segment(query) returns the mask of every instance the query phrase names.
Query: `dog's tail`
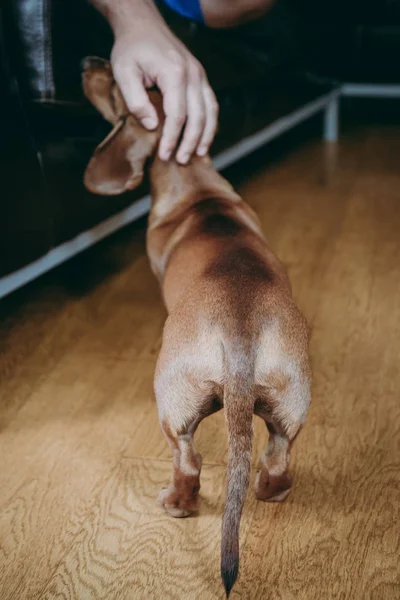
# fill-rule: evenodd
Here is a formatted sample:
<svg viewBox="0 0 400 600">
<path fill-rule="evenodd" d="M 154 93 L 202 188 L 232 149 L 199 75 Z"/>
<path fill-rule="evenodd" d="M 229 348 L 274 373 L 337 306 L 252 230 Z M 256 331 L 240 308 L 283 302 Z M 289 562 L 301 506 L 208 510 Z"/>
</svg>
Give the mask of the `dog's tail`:
<svg viewBox="0 0 400 600">
<path fill-rule="evenodd" d="M 252 419 L 254 407 L 253 387 L 254 383 L 254 364 L 250 353 L 247 348 L 241 351 L 240 344 L 232 351 L 227 351 L 225 357 L 225 380 L 224 403 L 228 434 L 227 488 L 226 493 L 226 500 L 222 523 L 221 560 L 221 577 L 228 597 L 237 578 L 239 567 L 239 533 L 241 514 L 249 483 L 251 468 L 253 432 Z"/>
</svg>

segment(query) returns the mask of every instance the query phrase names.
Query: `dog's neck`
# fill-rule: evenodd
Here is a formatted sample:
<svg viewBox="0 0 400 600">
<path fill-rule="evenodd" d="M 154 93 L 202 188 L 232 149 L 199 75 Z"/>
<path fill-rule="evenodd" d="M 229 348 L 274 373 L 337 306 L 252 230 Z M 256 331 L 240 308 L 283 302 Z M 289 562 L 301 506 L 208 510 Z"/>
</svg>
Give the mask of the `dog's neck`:
<svg viewBox="0 0 400 600">
<path fill-rule="evenodd" d="M 208 198 L 222 198 L 236 203 L 241 200 L 228 182 L 215 170 L 209 157 L 193 157 L 190 163 L 185 166 L 179 165 L 174 159 L 164 163 L 157 156 L 150 167 L 150 179 L 152 196 L 151 225 L 155 226 L 175 213 L 177 208 L 186 209 L 196 203 Z"/>
<path fill-rule="evenodd" d="M 188 165 L 180 165 L 174 158 L 166 162 L 162 161 L 158 156 L 158 145 L 161 138 L 165 117 L 161 94 L 157 91 L 149 91 L 149 97 L 157 112 L 160 124 L 157 131 L 158 136 L 154 157 L 149 170 L 152 200 L 152 207 L 150 220 L 160 222 L 173 213 L 175 208 L 190 206 L 197 202 L 211 197 L 227 199 L 237 203 L 240 198 L 229 183 L 215 170 L 208 155 L 204 157 L 193 156 Z"/>
</svg>

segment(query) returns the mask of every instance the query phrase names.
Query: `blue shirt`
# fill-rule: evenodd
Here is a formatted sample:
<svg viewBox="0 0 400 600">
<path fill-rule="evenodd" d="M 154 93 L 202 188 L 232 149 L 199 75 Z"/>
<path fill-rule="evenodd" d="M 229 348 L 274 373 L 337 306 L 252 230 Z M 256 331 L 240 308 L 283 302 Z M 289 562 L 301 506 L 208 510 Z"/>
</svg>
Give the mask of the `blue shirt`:
<svg viewBox="0 0 400 600">
<path fill-rule="evenodd" d="M 165 4 L 174 11 L 182 16 L 198 22 L 204 23 L 204 18 L 202 13 L 200 4 L 200 0 L 164 0 Z"/>
</svg>

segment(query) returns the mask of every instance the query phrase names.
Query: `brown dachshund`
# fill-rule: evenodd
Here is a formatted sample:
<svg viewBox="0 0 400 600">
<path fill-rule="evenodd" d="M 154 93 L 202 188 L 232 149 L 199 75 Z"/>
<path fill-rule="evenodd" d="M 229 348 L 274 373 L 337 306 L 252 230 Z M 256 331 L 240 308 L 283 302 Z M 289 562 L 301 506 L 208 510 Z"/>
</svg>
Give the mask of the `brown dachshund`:
<svg viewBox="0 0 400 600">
<path fill-rule="evenodd" d="M 133 189 L 141 182 L 146 161 L 151 158 L 150 173 L 152 204 L 147 239 L 148 254 L 152 268 L 160 283 L 169 315 L 165 324 L 162 347 L 156 368 L 155 389 L 161 427 L 173 453 L 173 473 L 171 485 L 160 492 L 159 501 L 173 517 L 183 517 L 197 511 L 202 457 L 195 451 L 193 436 L 201 420 L 224 406 L 228 433 L 227 492 L 222 525 L 221 568 L 222 579 L 228 596 L 237 578 L 239 565 L 239 524 L 250 478 L 253 434 L 252 418 L 254 413 L 264 420 L 269 430 L 269 439 L 255 483 L 257 499 L 268 501 L 283 501 L 290 491 L 291 481 L 288 470 L 291 445 L 304 423 L 310 402 L 311 377 L 308 356 L 308 326 L 292 300 L 290 283 L 284 268 L 269 248 L 255 214 L 215 170 L 209 158 L 193 158 L 189 166 L 180 166 L 174 160 L 164 163 L 155 155 L 161 131 L 147 132 L 128 111 L 107 62 L 100 59 L 86 59 L 83 77 L 85 95 L 113 126 L 112 131 L 96 150 L 85 172 L 85 186 L 95 194 L 112 195 Z M 151 91 L 150 95 L 162 121 L 161 95 Z"/>
</svg>

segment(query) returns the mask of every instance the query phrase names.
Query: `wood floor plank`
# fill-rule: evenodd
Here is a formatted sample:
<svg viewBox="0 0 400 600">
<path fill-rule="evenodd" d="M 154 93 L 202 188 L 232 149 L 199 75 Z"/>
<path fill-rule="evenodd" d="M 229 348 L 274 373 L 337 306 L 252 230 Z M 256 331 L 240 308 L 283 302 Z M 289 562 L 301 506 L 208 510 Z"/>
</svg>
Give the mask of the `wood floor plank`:
<svg viewBox="0 0 400 600">
<path fill-rule="evenodd" d="M 96 313 L 96 321 L 88 327 L 77 344 L 75 351 L 85 354 L 90 353 L 104 354 L 132 361 L 138 358 L 154 358 L 157 354 L 159 346 L 161 332 L 166 315 L 157 281 L 150 271 L 147 256 L 142 254 L 129 269 L 119 275 L 118 279 L 113 286 L 106 287 L 100 297 L 97 295 L 90 299 L 90 305 Z"/>
<path fill-rule="evenodd" d="M 36 598 L 38 593 L 80 529 L 87 512 L 93 505 L 98 491 L 121 457 L 123 449 L 153 404 L 152 396 L 141 395 L 140 390 L 143 379 L 152 380 L 153 364 L 144 360 L 128 370 L 125 363 L 107 358 L 89 358 L 73 363 L 69 361 L 61 362 L 36 390 L 0 435 L 0 454 L 2 458 L 0 477 L 0 598 Z"/>
<path fill-rule="evenodd" d="M 201 506 L 198 516 L 185 519 L 174 519 L 155 503 L 155 498 L 160 488 L 168 482 L 170 474 L 170 466 L 167 462 L 139 459 L 124 459 L 104 487 L 97 504 L 69 551 L 58 566 L 42 595 L 41 600 L 83 598 L 90 600 L 132 600 L 150 598 L 162 598 L 166 600 L 185 598 L 203 600 L 224 598 L 219 572 L 219 550 L 225 479 L 224 468 L 219 466 L 204 466 L 202 473 Z M 241 538 L 245 538 L 256 500 L 250 498 L 243 515 Z"/>
</svg>

